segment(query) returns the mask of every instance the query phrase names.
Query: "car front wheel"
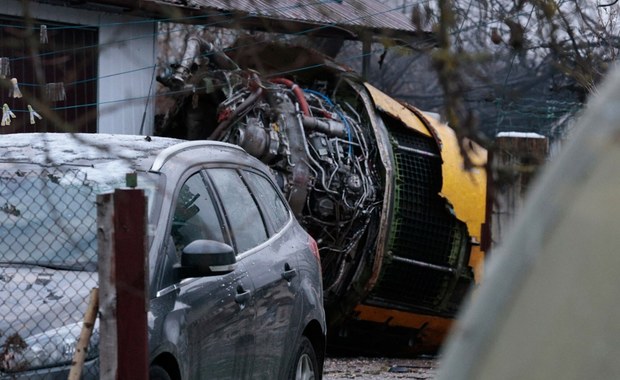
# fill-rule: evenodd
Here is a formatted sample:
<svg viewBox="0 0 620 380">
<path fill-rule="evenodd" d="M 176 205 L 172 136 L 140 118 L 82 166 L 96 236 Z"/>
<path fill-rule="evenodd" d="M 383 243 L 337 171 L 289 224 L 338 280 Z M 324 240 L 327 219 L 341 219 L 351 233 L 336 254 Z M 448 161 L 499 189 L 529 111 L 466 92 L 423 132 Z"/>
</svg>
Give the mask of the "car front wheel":
<svg viewBox="0 0 620 380">
<path fill-rule="evenodd" d="M 318 371 L 318 364 L 316 354 L 310 341 L 307 337 L 303 336 L 290 372 L 289 379 L 296 380 L 319 380 L 321 377 Z"/>
</svg>

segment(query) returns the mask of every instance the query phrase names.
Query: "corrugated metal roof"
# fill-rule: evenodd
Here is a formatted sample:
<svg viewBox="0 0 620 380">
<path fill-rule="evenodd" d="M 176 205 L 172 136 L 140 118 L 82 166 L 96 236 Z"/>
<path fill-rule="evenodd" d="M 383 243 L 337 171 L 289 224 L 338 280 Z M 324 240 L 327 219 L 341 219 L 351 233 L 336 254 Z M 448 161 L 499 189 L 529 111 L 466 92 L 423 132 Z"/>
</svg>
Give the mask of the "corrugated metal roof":
<svg viewBox="0 0 620 380">
<path fill-rule="evenodd" d="M 402 12 L 400 7 L 395 8 L 381 3 L 375 0 L 302 0 L 286 1 L 264 0 L 191 0 L 190 4 L 206 10 L 213 9 L 224 12 L 244 12 L 251 16 L 258 16 L 323 25 L 332 25 L 342 27 L 357 27 L 415 32 L 416 30 L 410 21 Z M 175 3 L 175 0 L 164 0 L 163 2 Z"/>
<path fill-rule="evenodd" d="M 390 6 L 376 0 L 291 0 L 287 1 L 269 0 L 92 0 L 84 2 L 77 2 L 70 6 L 95 10 L 103 10 L 141 17 L 162 17 L 170 21 L 253 30 L 269 31 L 279 33 L 307 33 L 315 36 L 330 37 L 340 36 L 349 39 L 365 39 L 369 36 L 395 38 L 411 43 L 415 41 L 425 43 L 434 38 L 431 32 L 416 30 L 408 16 L 402 13 L 402 8 L 398 6 Z M 49 2 L 66 2 L 66 0 L 37 0 Z"/>
</svg>

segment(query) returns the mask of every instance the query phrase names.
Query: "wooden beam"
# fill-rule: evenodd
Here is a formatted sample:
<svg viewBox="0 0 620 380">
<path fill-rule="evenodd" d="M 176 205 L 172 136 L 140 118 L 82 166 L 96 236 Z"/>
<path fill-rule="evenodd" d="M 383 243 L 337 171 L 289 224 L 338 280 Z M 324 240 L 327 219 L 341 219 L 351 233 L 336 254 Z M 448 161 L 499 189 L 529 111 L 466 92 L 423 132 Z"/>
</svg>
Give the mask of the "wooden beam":
<svg viewBox="0 0 620 380">
<path fill-rule="evenodd" d="M 148 380 L 148 351 L 147 312 L 148 308 L 147 285 L 148 278 L 146 252 L 146 200 L 143 190 L 135 189 L 118 189 L 112 194 L 105 194 L 97 196 L 97 207 L 100 302 L 100 378 L 114 380 L 119 379 Z"/>
<path fill-rule="evenodd" d="M 117 318 L 118 358 L 118 379 L 148 380 L 148 345 L 147 322 L 148 299 L 147 294 L 146 251 L 146 200 L 142 189 L 116 189 L 114 195 L 114 232 L 117 310 L 123 317 Z"/>
</svg>

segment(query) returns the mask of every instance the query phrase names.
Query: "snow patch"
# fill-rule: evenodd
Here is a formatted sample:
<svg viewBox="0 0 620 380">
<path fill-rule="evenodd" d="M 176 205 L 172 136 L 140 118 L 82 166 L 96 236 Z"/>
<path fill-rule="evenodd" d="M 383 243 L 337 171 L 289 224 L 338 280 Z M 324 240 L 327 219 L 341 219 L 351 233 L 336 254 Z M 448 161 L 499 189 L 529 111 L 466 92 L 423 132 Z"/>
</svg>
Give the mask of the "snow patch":
<svg viewBox="0 0 620 380">
<path fill-rule="evenodd" d="M 537 133 L 529 132 L 516 132 L 512 131 L 514 132 L 501 132 L 496 135 L 497 138 L 503 137 L 518 138 L 532 138 L 541 139 L 546 138 L 546 137 Z"/>
<path fill-rule="evenodd" d="M 42 133 L 19 133 L 0 136 L 0 160 L 20 162 L 28 162 L 38 164 L 60 164 L 81 161 L 91 161 L 94 166 L 97 161 L 124 160 L 129 164 L 134 161 L 151 155 L 153 151 L 160 151 L 169 146 L 182 141 L 174 139 L 152 137 L 148 139 L 144 136 L 128 135 L 94 134 Z"/>
</svg>

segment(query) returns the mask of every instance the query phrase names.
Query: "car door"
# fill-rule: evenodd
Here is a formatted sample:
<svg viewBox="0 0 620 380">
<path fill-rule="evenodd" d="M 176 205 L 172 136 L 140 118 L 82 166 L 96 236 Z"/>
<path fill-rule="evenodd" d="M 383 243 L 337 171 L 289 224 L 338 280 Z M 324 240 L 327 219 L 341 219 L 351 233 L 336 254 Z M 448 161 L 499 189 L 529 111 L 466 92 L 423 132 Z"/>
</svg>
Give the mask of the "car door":
<svg viewBox="0 0 620 380">
<path fill-rule="evenodd" d="M 295 247 L 291 246 L 284 229 L 291 217 L 288 208 L 272 183 L 264 175 L 251 170 L 218 169 L 208 171 L 226 211 L 226 216 L 230 224 L 233 238 L 254 285 L 254 298 L 257 312 L 255 324 L 257 353 L 255 357 L 253 378 L 278 379 L 283 359 L 288 357 L 286 352 L 292 350 L 291 345 L 295 337 L 290 334 L 292 326 L 299 324 L 301 320 L 301 307 L 295 308 L 300 279 L 297 270 L 297 262 L 294 253 Z M 231 188 L 240 189 L 234 193 L 225 190 Z"/>
<path fill-rule="evenodd" d="M 172 344 L 177 344 L 178 355 L 185 364 L 183 372 L 191 379 L 237 379 L 242 378 L 252 371 L 252 353 L 255 342 L 253 333 L 255 312 L 252 299 L 253 287 L 244 264 L 237 262 L 235 270 L 227 274 L 183 279 L 179 281 L 172 280 L 171 285 L 158 292 L 159 305 L 168 304 L 170 309 L 165 314 L 161 335 L 171 337 Z M 187 179 L 178 191 L 171 214 L 167 252 L 172 256 L 171 262 L 178 261 L 182 250 L 187 244 L 199 239 L 214 240 L 230 244 L 230 235 L 222 212 L 202 173 L 197 171 Z M 168 274 L 172 266 L 168 265 Z"/>
</svg>

